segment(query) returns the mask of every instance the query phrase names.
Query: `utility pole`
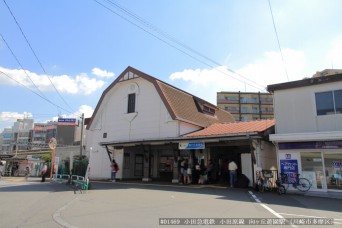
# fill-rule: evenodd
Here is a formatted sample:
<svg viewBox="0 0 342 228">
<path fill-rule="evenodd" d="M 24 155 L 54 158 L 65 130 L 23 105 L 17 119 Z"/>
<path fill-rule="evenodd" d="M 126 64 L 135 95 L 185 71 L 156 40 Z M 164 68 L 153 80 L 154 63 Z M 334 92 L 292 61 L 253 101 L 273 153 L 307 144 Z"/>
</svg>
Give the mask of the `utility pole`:
<svg viewBox="0 0 342 228">
<path fill-rule="evenodd" d="M 82 113 L 81 120 L 81 132 L 80 147 L 80 160 L 82 156 L 83 144 L 83 135 L 84 121 L 84 113 Z"/>
</svg>

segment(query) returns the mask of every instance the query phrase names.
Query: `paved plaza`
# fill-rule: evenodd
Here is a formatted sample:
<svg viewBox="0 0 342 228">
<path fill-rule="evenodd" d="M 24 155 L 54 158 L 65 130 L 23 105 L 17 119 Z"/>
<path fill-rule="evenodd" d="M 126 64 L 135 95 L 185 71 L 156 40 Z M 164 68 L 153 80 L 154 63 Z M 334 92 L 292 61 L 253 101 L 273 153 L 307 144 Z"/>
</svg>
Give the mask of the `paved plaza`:
<svg viewBox="0 0 342 228">
<path fill-rule="evenodd" d="M 194 224 L 200 222 L 204 223 L 215 222 L 216 225 L 203 225 L 207 227 L 219 227 L 232 226 L 228 224 L 216 224 L 220 222 L 234 222 L 229 219 L 239 219 L 243 222 L 247 222 L 246 218 L 272 219 L 293 219 L 297 218 L 316 219 L 334 219 L 334 227 L 342 225 L 342 199 L 337 199 L 305 196 L 292 194 L 280 195 L 273 193 L 259 193 L 249 189 L 240 189 L 217 186 L 196 185 L 190 186 L 157 183 L 125 182 L 112 183 L 105 181 L 93 182 L 93 189 L 81 194 L 79 192 L 75 194 L 71 187 L 63 184 L 45 182 L 41 183 L 39 179 L 31 178 L 27 182 L 22 178 L 3 178 L 0 182 L 0 227 L 117 227 L 198 227 Z M 287 225 L 284 227 L 310 227 L 302 225 Z M 183 225 L 172 225 L 171 222 L 182 222 Z M 314 227 L 331 227 L 331 225 L 318 225 Z M 237 227 L 254 227 L 251 225 L 240 225 Z M 170 218 L 179 218 L 183 220 L 171 220 Z M 170 225 L 160 225 L 160 221 Z M 184 225 L 187 220 L 190 225 Z M 255 227 L 263 227 L 261 224 Z"/>
</svg>

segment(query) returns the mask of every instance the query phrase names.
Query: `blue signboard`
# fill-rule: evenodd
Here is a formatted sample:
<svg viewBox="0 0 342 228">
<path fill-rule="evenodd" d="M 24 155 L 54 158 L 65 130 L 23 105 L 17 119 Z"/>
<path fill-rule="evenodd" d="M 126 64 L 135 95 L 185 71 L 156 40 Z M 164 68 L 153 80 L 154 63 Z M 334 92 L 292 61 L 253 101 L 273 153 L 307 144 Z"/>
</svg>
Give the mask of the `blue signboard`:
<svg viewBox="0 0 342 228">
<path fill-rule="evenodd" d="M 179 149 L 205 149 L 205 143 L 203 142 L 181 142 L 183 143 L 179 143 Z"/>
<path fill-rule="evenodd" d="M 289 182 L 295 182 L 295 178 L 298 173 L 298 160 L 292 160 L 286 159 L 288 160 L 280 160 L 280 163 L 281 173 L 287 174 Z"/>
<path fill-rule="evenodd" d="M 76 119 L 74 118 L 58 118 L 58 122 L 62 122 L 75 123 L 76 121 Z"/>
<path fill-rule="evenodd" d="M 76 119 L 74 118 L 58 118 L 58 125 L 74 126 L 76 125 Z"/>
</svg>

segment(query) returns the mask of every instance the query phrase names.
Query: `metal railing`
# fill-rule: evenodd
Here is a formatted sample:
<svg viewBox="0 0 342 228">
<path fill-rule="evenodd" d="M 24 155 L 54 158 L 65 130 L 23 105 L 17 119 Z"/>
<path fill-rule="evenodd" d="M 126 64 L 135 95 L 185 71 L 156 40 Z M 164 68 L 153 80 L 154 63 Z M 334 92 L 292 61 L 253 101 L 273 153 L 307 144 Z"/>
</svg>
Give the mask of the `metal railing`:
<svg viewBox="0 0 342 228">
<path fill-rule="evenodd" d="M 82 176 L 74 175 L 60 174 L 53 174 L 53 178 L 52 179 L 53 181 L 61 184 L 64 183 L 69 184 L 75 186 L 76 189 L 87 190 L 89 189 L 89 180 Z"/>
</svg>

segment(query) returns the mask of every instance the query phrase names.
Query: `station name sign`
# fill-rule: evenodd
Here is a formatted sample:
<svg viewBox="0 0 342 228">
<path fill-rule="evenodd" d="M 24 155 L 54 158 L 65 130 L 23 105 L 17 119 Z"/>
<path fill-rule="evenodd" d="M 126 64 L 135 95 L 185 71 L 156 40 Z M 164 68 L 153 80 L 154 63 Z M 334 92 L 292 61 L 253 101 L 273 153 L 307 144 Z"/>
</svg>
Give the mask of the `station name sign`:
<svg viewBox="0 0 342 228">
<path fill-rule="evenodd" d="M 76 125 L 76 118 L 58 118 L 58 125 L 76 126 L 74 125 Z"/>
<path fill-rule="evenodd" d="M 205 143 L 203 142 L 183 142 L 179 143 L 179 148 L 180 150 L 185 149 L 205 149 Z"/>
</svg>

